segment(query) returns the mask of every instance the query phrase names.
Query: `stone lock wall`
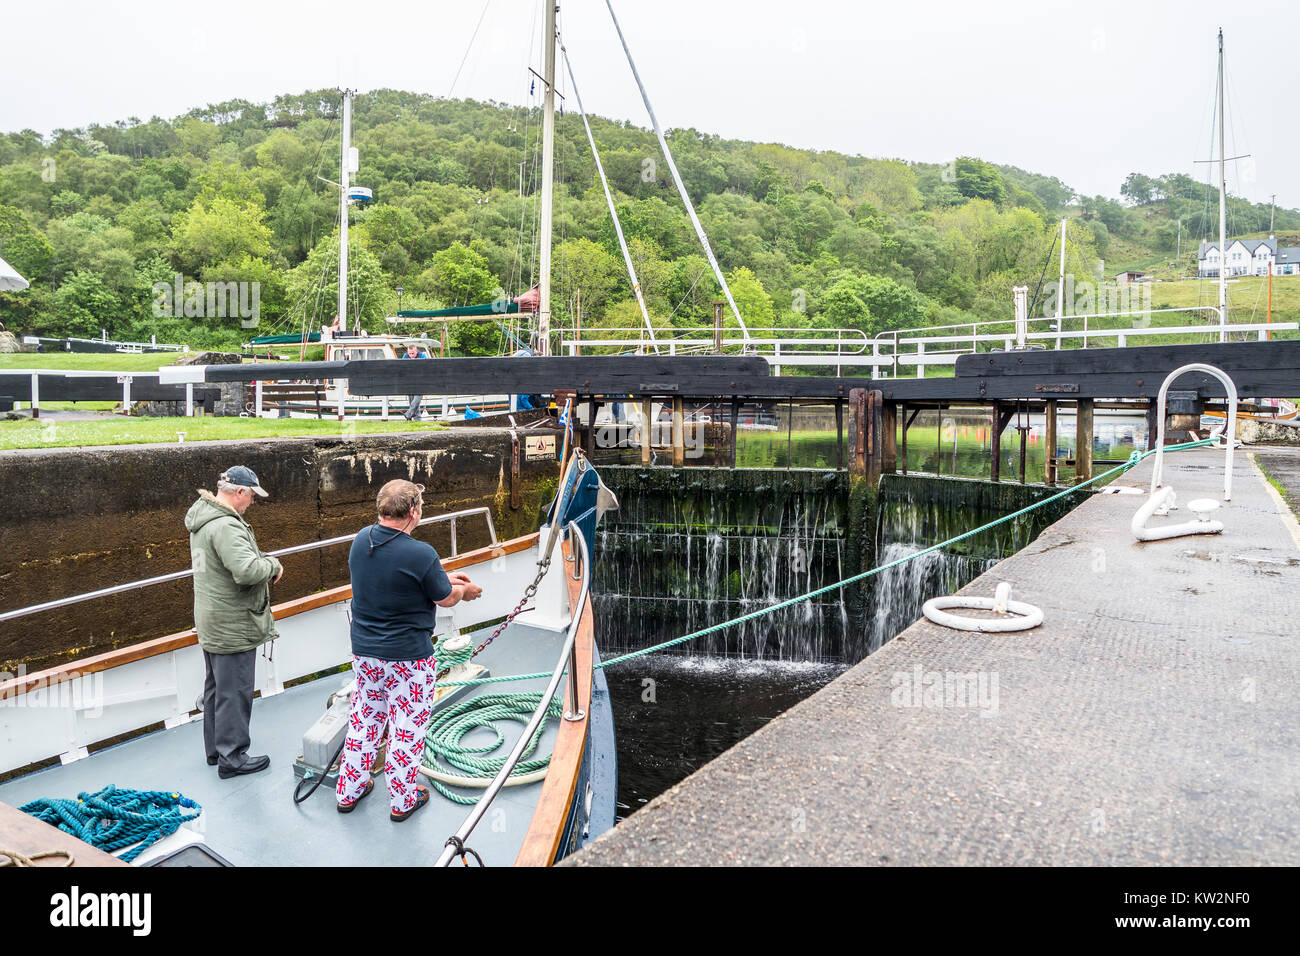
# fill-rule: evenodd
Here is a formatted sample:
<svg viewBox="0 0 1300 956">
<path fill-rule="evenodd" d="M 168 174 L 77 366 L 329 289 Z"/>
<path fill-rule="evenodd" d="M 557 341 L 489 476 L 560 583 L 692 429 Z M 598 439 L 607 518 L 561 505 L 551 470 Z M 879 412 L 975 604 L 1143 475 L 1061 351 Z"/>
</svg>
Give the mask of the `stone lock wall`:
<svg viewBox="0 0 1300 956">
<path fill-rule="evenodd" d="M 200 488 L 215 489 L 216 475 L 234 463 L 252 467 L 271 496 L 252 505 L 248 517 L 265 551 L 351 533 L 374 521 L 374 498 L 381 484 L 398 476 L 426 485 L 424 516 L 485 505 L 491 507 L 500 540 L 535 531 L 558 482 L 557 462 L 520 460 L 520 508 L 511 508 L 511 444 L 509 430 L 484 428 L 338 439 L 293 439 L 13 451 L 0 455 L 0 611 L 13 609 L 190 567 L 189 542 L 182 520 Z M 19 663 L 31 670 L 190 627 L 192 622 L 192 585 L 188 578 L 0 623 L 0 670 L 14 671 Z M 348 582 L 346 543 L 286 557 L 284 578 L 271 591 L 276 603 Z M 471 518 L 458 521 L 458 545 L 461 552 L 490 543 L 485 521 Z M 449 530 L 443 523 L 420 532 L 444 556 L 450 552 Z M 520 430 L 521 446 L 526 435 L 545 432 Z"/>
</svg>

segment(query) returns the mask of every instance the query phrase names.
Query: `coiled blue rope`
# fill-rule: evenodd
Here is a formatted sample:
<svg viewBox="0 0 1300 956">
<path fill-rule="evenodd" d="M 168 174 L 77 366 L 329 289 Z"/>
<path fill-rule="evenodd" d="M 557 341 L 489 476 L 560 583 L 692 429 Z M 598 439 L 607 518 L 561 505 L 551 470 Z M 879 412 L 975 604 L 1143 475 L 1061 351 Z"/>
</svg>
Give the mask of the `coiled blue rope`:
<svg viewBox="0 0 1300 956">
<path fill-rule="evenodd" d="M 110 785 L 93 794 L 80 793 L 76 799 L 41 798 L 25 804 L 18 809 L 108 853 L 139 843 L 119 857 L 129 863 L 160 839 L 173 833 L 184 823 L 197 818 L 203 812 L 200 804 L 178 793 L 121 789 Z M 193 809 L 192 815 L 184 811 Z"/>
</svg>

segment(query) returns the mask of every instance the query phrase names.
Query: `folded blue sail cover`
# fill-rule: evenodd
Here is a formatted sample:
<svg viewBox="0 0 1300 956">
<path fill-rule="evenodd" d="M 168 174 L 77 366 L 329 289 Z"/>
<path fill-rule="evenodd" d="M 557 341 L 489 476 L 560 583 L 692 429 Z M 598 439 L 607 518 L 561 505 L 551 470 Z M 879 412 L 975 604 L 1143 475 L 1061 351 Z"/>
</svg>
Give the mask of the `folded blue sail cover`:
<svg viewBox="0 0 1300 956">
<path fill-rule="evenodd" d="M 589 556 L 594 554 L 594 536 L 597 519 L 597 495 L 602 483 L 595 469 L 589 465 L 582 469 L 571 469 L 556 500 L 563 507 L 561 525 L 566 528 L 571 520 L 577 523 L 586 542 Z M 552 502 L 547 517 L 548 524 L 553 518 L 556 502 Z"/>
</svg>

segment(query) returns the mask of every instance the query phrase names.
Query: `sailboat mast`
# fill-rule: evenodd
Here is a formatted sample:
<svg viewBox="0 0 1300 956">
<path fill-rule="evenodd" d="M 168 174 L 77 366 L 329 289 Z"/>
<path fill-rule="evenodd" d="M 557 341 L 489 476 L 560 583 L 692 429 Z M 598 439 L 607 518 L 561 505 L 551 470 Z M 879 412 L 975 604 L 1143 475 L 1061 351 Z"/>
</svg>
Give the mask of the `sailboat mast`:
<svg viewBox="0 0 1300 956">
<path fill-rule="evenodd" d="M 1063 322 L 1063 307 L 1065 283 L 1066 249 L 1066 242 L 1067 220 L 1062 218 L 1060 226 L 1060 268 L 1057 295 L 1056 314 L 1056 326 L 1057 336 L 1055 344 L 1056 350 L 1061 348 L 1061 335 L 1064 331 Z"/>
<path fill-rule="evenodd" d="M 348 217 L 349 159 L 351 141 L 351 118 L 352 90 L 344 90 L 342 98 L 342 120 L 340 172 L 340 199 L 338 308 L 337 315 L 341 328 L 347 328 L 348 241 Z"/>
<path fill-rule="evenodd" d="M 539 355 L 550 355 L 551 285 L 551 239 L 553 215 L 554 121 L 554 85 L 556 42 L 556 13 L 559 5 L 553 0 L 543 0 L 545 7 L 543 140 L 542 147 L 542 189 L 539 231 L 540 244 L 539 267 L 540 274 L 538 314 L 539 326 Z"/>
<path fill-rule="evenodd" d="M 1218 106 L 1220 155 L 1219 212 L 1219 257 L 1220 261 L 1219 278 L 1219 302 L 1221 333 L 1220 342 L 1226 341 L 1227 296 L 1226 287 L 1227 256 L 1226 239 L 1226 181 L 1225 170 L 1226 166 L 1224 108 L 1223 32 L 1220 27 L 1218 38 Z"/>
</svg>

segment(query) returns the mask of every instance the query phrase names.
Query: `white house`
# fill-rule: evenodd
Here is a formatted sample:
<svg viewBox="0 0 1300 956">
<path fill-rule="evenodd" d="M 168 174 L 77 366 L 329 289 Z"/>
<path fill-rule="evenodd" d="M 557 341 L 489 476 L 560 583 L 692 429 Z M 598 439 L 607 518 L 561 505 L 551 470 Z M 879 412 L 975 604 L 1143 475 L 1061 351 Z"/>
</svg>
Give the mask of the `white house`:
<svg viewBox="0 0 1300 956">
<path fill-rule="evenodd" d="M 1264 239 L 1238 239 L 1229 241 L 1224 259 L 1228 276 L 1263 276 L 1271 272 L 1275 275 L 1300 274 L 1300 248 L 1292 247 L 1279 248 L 1274 238 Z M 1218 243 L 1201 242 L 1198 253 L 1198 276 L 1218 278 L 1221 263 Z"/>
</svg>

